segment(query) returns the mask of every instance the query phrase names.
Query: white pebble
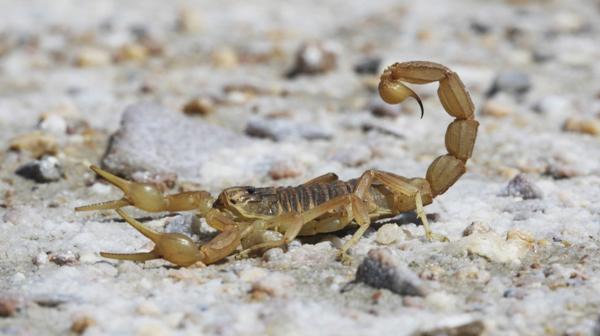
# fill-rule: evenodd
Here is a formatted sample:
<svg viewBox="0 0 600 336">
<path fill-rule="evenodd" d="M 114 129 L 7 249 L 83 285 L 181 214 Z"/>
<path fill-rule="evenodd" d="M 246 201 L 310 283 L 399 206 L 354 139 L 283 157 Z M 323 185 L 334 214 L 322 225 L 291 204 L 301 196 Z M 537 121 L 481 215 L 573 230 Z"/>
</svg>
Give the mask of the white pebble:
<svg viewBox="0 0 600 336">
<path fill-rule="evenodd" d="M 443 291 L 437 291 L 439 292 L 434 292 L 430 294 L 425 298 L 425 302 L 429 305 L 437 309 L 445 311 L 449 311 L 455 309 L 457 304 L 455 296 L 452 295 Z"/>
<path fill-rule="evenodd" d="M 111 192 L 112 187 L 109 185 L 105 183 L 101 183 L 97 182 L 91 186 L 90 190 L 96 194 L 103 195 L 105 195 Z"/>
<path fill-rule="evenodd" d="M 406 239 L 406 234 L 402 231 L 398 225 L 390 223 L 385 224 L 378 229 L 375 239 L 377 243 L 384 245 L 388 245 L 396 242 L 401 241 Z"/>
<path fill-rule="evenodd" d="M 67 123 L 64 118 L 55 114 L 47 116 L 44 120 L 42 120 L 39 126 L 41 129 L 48 132 L 58 136 L 66 133 L 67 129 Z"/>
<path fill-rule="evenodd" d="M 48 263 L 48 256 L 46 253 L 42 252 L 39 252 L 33 259 L 34 266 L 35 265 L 42 265 Z"/>
<path fill-rule="evenodd" d="M 259 280 L 267 276 L 270 273 L 266 269 L 257 267 L 252 267 L 245 269 L 240 272 L 239 276 L 242 281 L 249 282 L 254 282 Z"/>
</svg>

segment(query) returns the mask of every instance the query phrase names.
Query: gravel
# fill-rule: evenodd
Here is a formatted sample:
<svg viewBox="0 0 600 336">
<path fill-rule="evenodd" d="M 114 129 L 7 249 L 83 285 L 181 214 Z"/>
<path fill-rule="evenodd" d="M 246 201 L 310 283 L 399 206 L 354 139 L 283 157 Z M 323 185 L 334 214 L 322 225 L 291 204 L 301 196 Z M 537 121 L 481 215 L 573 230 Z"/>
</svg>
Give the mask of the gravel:
<svg viewBox="0 0 600 336">
<path fill-rule="evenodd" d="M 241 335 L 428 335 L 432 334 L 539 335 L 586 335 L 598 333 L 600 200 L 598 42 L 600 23 L 597 1 L 425 1 L 413 2 L 384 1 L 222 2 L 130 2 L 103 0 L 84 5 L 72 0 L 22 2 L 0 1 L 0 143 L 0 269 L 0 334 L 168 335 L 172 334 Z M 317 237 L 303 237 L 261 256 L 240 260 L 230 258 L 209 267 L 174 268 L 162 259 L 139 263 L 102 259 L 99 251 L 146 251 L 153 245 L 112 211 L 73 213 L 75 206 L 123 197 L 121 192 L 99 180 L 88 168 L 93 163 L 129 179 L 155 184 L 168 193 L 202 189 L 214 194 L 234 185 L 273 186 L 296 185 L 331 171 L 346 179 L 355 178 L 368 168 L 382 169 L 407 177 L 423 177 L 433 159 L 445 153 L 444 133 L 452 120 L 439 104 L 436 85 L 409 85 L 423 100 L 426 115 L 420 120 L 416 102 L 409 100 L 399 106 L 384 105 L 376 96 L 379 72 L 391 63 L 422 59 L 442 63 L 458 74 L 477 106 L 478 136 L 467 171 L 454 186 L 425 207 L 433 232 L 449 237 L 449 242 L 427 241 L 418 219 L 411 212 L 373 225 L 350 251 L 350 266 L 336 261 L 337 250 L 352 236 L 353 228 Z M 125 210 L 156 231 L 183 232 L 202 245 L 216 235 L 214 229 L 189 214 L 145 213 L 129 207 Z M 42 183 L 14 174 L 21 166 L 55 157 L 63 173 L 51 183 Z M 245 134 L 250 123 L 257 123 L 264 139 Z M 421 286 L 425 289 L 421 296 L 399 295 Z M 360 282 L 348 288 L 361 266 Z"/>
</svg>

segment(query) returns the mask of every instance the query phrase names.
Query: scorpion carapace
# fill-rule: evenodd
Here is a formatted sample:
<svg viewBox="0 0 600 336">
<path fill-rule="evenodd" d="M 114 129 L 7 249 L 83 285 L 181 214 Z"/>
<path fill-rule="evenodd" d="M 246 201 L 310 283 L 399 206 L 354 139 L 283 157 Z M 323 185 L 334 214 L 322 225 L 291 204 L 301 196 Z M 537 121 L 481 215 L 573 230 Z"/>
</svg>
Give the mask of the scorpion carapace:
<svg viewBox="0 0 600 336">
<path fill-rule="evenodd" d="M 391 104 L 398 104 L 408 97 L 416 98 L 422 110 L 422 104 L 419 96 L 402 82 L 421 84 L 439 82 L 438 94 L 444 108 L 455 120 L 448 126 L 445 138 L 445 145 L 448 153 L 435 159 L 428 168 L 425 178 L 407 178 L 388 172 L 372 169 L 366 171 L 357 179 L 342 181 L 333 173 L 322 175 L 296 187 L 272 187 L 268 188 L 234 187 L 226 189 L 215 199 L 206 191 L 185 192 L 171 195 L 164 195 L 151 185 L 127 181 L 94 166 L 90 169 L 124 192 L 124 197 L 118 200 L 79 207 L 75 211 L 114 209 L 132 226 L 155 243 L 154 249 L 149 252 L 121 254 L 101 253 L 104 257 L 140 261 L 162 258 L 181 266 L 187 266 L 199 262 L 209 264 L 224 259 L 242 246 L 238 256 L 246 256 L 250 253 L 284 245 L 299 235 L 310 235 L 341 230 L 350 224 L 357 224 L 358 228 L 353 235 L 342 247 L 339 255 L 344 262 L 349 260 L 346 253 L 362 236 L 373 220 L 394 216 L 402 212 L 415 210 L 421 221 L 428 239 L 445 237 L 432 234 L 422 206 L 432 203 L 434 197 L 443 193 L 464 174 L 466 161 L 471 157 L 477 133 L 478 123 L 474 118 L 474 106 L 469 95 L 457 74 L 440 64 L 420 61 L 393 64 L 383 72 L 379 85 L 379 93 L 384 101 Z M 151 212 L 196 210 L 210 226 L 218 230 L 218 235 L 199 248 L 189 237 L 181 234 L 156 232 L 145 227 L 119 209 L 129 205 Z"/>
</svg>

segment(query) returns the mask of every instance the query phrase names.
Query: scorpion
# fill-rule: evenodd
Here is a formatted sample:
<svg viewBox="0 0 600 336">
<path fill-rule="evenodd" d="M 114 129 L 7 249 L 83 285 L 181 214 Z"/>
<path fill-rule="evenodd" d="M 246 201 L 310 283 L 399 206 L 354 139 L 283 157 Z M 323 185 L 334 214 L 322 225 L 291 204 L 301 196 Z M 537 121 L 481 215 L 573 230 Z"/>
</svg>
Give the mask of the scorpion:
<svg viewBox="0 0 600 336">
<path fill-rule="evenodd" d="M 178 266 L 189 266 L 200 262 L 206 265 L 221 261 L 241 249 L 237 256 L 242 257 L 272 248 L 285 246 L 298 236 L 306 236 L 339 231 L 350 225 L 358 225 L 357 229 L 338 251 L 338 259 L 345 263 L 351 261 L 347 251 L 358 242 L 373 221 L 395 216 L 403 212 L 414 211 L 421 222 L 428 240 L 448 240 L 444 236 L 432 233 L 423 208 L 454 184 L 466 171 L 466 162 L 472 155 L 479 123 L 474 118 L 474 105 L 464 85 L 457 74 L 441 64 L 423 61 L 394 63 L 382 72 L 378 88 L 381 97 L 387 104 L 398 104 L 410 96 L 418 102 L 423 117 L 423 105 L 419 96 L 402 82 L 417 84 L 439 82 L 438 95 L 443 107 L 455 120 L 448 125 L 445 137 L 446 154 L 438 157 L 428 167 L 425 178 L 408 178 L 389 172 L 373 169 L 366 170 L 359 178 L 342 182 L 335 173 L 327 173 L 295 187 L 263 187 L 241 186 L 226 188 L 215 199 L 208 191 L 190 191 L 165 195 L 151 184 L 131 182 L 92 165 L 91 170 L 125 193 L 121 199 L 77 207 L 76 211 L 115 209 L 123 219 L 155 244 L 151 251 L 134 253 L 100 253 L 103 257 L 122 260 L 143 261 L 162 258 Z M 185 234 L 159 232 L 146 227 L 120 209 L 126 206 L 132 206 L 148 212 L 195 210 L 218 234 L 204 245 L 199 246 Z"/>
</svg>

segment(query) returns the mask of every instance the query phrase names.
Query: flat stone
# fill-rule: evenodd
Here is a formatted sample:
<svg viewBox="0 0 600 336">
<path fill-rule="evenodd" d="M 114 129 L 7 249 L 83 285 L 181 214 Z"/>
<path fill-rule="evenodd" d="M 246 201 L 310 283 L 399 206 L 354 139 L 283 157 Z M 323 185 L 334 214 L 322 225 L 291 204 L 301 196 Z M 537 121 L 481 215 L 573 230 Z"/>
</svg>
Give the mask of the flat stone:
<svg viewBox="0 0 600 336">
<path fill-rule="evenodd" d="M 102 162 L 105 168 L 112 172 L 129 178 L 137 172 L 150 172 L 156 174 L 175 174 L 178 179 L 218 188 L 242 184 L 256 184 L 257 180 L 267 175 L 274 162 L 284 160 L 286 156 L 278 153 L 272 145 L 264 141 L 254 140 L 225 128 L 210 124 L 200 118 L 189 118 L 175 111 L 171 111 L 160 105 L 151 103 L 140 103 L 128 107 L 123 116 L 120 129 L 113 135 L 107 152 Z"/>
</svg>

